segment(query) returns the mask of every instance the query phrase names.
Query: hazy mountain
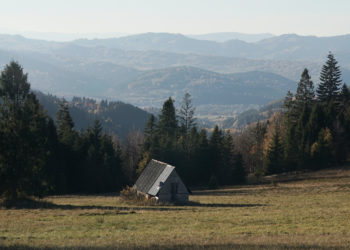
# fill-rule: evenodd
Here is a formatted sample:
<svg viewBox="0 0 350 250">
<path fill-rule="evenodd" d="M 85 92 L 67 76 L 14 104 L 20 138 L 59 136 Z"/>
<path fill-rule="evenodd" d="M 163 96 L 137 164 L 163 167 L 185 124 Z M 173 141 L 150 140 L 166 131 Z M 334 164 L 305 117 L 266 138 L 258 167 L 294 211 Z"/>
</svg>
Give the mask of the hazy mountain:
<svg viewBox="0 0 350 250">
<path fill-rule="evenodd" d="M 276 36 L 274 35 L 269 33 L 255 34 L 250 34 L 234 32 L 221 32 L 219 33 L 209 33 L 207 34 L 189 35 L 186 36 L 196 39 L 202 40 L 206 40 L 220 42 L 225 42 L 229 40 L 241 40 L 250 43 L 254 43 L 264 39 L 270 38 Z"/>
<path fill-rule="evenodd" d="M 231 40 L 221 43 L 212 41 L 193 39 L 180 34 L 158 33 L 148 33 L 144 34 L 129 36 L 113 39 L 98 39 L 90 40 L 84 39 L 73 42 L 82 46 L 104 46 L 110 48 L 116 48 L 126 50 L 154 50 L 181 53 L 190 53 L 206 55 L 233 57 L 241 57 L 255 59 L 270 59 L 279 60 L 283 59 L 294 60 L 298 60 L 323 61 L 328 52 L 331 51 L 339 56 L 339 61 L 350 65 L 350 49 L 348 45 L 350 41 L 350 35 L 328 37 L 300 36 L 292 34 L 283 35 L 262 40 L 256 43 L 249 43 L 238 40 Z"/>
<path fill-rule="evenodd" d="M 324 49 L 325 53 L 317 52 L 317 60 L 312 60 L 313 56 L 306 57 L 297 53 L 287 56 L 283 56 L 282 53 L 288 54 L 290 49 L 283 50 L 283 41 L 291 46 L 295 46 L 285 37 L 296 37 L 291 35 L 276 37 L 259 42 L 269 49 L 269 52 L 257 48 L 258 45 L 245 43 L 241 41 L 228 41 L 224 46 L 235 48 L 240 51 L 240 56 L 248 57 L 247 58 L 224 56 L 219 56 L 189 53 L 185 54 L 165 51 L 160 51 L 160 47 L 154 46 L 155 50 L 124 50 L 111 47 L 117 47 L 114 42 L 119 39 L 81 40 L 78 42 L 60 43 L 29 39 L 19 36 L 2 35 L 0 38 L 0 48 L 5 52 L 9 52 L 20 51 L 19 58 L 25 52 L 27 56 L 52 64 L 65 67 L 69 64 L 73 71 L 76 65 L 81 63 L 104 62 L 110 62 L 118 65 L 141 70 L 159 69 L 164 68 L 182 66 L 189 66 L 201 68 L 222 73 L 232 73 L 254 71 L 265 71 L 275 73 L 296 81 L 299 80 L 302 70 L 306 67 L 310 70 L 311 74 L 314 79 L 318 78 L 320 68 L 325 60 L 329 49 Z M 181 35 L 163 34 L 156 34 L 151 33 L 140 36 L 125 37 L 122 39 L 142 39 L 138 42 L 143 44 L 145 37 L 161 37 L 167 41 L 165 37 L 174 37 L 181 39 L 189 40 L 192 42 L 204 42 L 194 39 L 187 38 Z M 342 53 L 336 53 L 336 58 L 338 59 L 341 66 L 350 69 L 350 63 L 346 63 L 348 53 L 343 51 Z M 252 56 L 259 58 L 258 54 L 262 54 L 261 58 L 269 57 L 273 59 L 247 59 Z M 252 55 L 251 49 L 245 48 L 246 45 L 251 46 L 255 46 L 255 54 Z M 280 60 L 274 59 L 276 57 L 284 57 L 284 60 Z M 276 47 L 280 42 L 282 47 Z M 169 42 L 167 46 L 174 46 Z M 208 42 L 211 44 L 219 44 L 214 42 Z M 295 60 L 289 60 L 295 56 Z M 302 56 L 305 60 L 299 60 Z M 300 36 L 296 36 L 297 41 Z M 344 36 L 345 41 L 348 36 Z M 334 38 L 324 38 L 331 40 Z"/>
<path fill-rule="evenodd" d="M 348 45 L 350 41 L 350 35 L 328 37 L 300 36 L 292 34 L 278 36 L 262 40 L 256 43 L 249 43 L 238 40 L 231 40 L 221 43 L 213 41 L 200 40 L 187 37 L 180 34 L 158 33 L 147 33 L 145 34 L 127 36 L 118 38 L 102 39 L 81 39 L 70 42 L 63 43 L 57 42 L 50 42 L 42 40 L 27 39 L 21 36 L 11 35 L 0 35 L 0 49 L 7 50 L 34 51 L 42 53 L 58 53 L 63 52 L 68 48 L 74 48 L 79 50 L 75 54 L 85 49 L 81 47 L 92 48 L 117 55 L 132 51 L 157 51 L 188 54 L 207 55 L 214 56 L 243 58 L 265 60 L 301 60 L 317 62 L 323 62 L 329 51 L 333 52 L 344 67 L 350 67 L 350 48 Z M 104 49 L 119 49 L 117 50 L 102 50 Z M 77 44 L 79 47 L 72 46 Z"/>
<path fill-rule="evenodd" d="M 288 89 L 294 89 L 302 71 L 306 67 L 310 69 L 314 83 L 318 83 L 319 72 L 328 52 L 324 55 L 320 52 L 316 55 L 323 60 L 310 60 L 302 55 L 305 60 L 301 60 L 297 58 L 299 52 L 308 53 L 311 59 L 317 50 L 307 50 L 310 40 L 317 44 L 321 39 L 320 45 L 314 46 L 320 50 L 332 45 L 333 49 L 337 48 L 342 51 L 339 61 L 342 68 L 344 81 L 350 84 L 350 71 L 345 68 L 346 51 L 345 44 L 349 36 L 323 38 L 288 35 L 266 39 L 254 44 L 236 40 L 232 40 L 222 43 L 192 39 L 182 35 L 149 33 L 145 34 L 115 39 L 82 40 L 71 42 L 50 42 L 41 40 L 27 39 L 20 36 L 0 35 L 0 66 L 5 64 L 14 59 L 20 62 L 29 74 L 29 79 L 33 88 L 49 93 L 67 97 L 82 96 L 100 99 L 119 100 L 142 106 L 160 106 L 165 99 L 172 95 L 179 102 L 186 91 L 191 93 L 200 113 L 206 115 L 211 114 L 228 116 L 266 103 L 272 100 L 283 97 Z M 292 48 L 296 51 L 294 60 L 282 60 L 270 59 L 266 60 L 213 55 L 206 55 L 206 52 L 212 50 L 230 51 L 237 50 L 242 55 L 248 57 L 255 53 L 255 58 L 260 54 L 264 57 L 287 57 L 288 53 L 294 56 Z M 167 51 L 174 49 L 181 51 L 176 53 Z M 132 48 L 143 50 L 125 50 Z M 147 50 L 151 48 L 156 50 Z"/>
<path fill-rule="evenodd" d="M 104 39 L 113 37 L 115 38 L 130 35 L 126 33 L 115 32 L 111 33 L 70 33 L 48 32 L 31 32 L 27 31 L 23 32 L 19 31 L 20 32 L 12 32 L 12 33 L 24 36 L 24 37 L 32 39 L 37 39 L 49 41 L 64 42 L 70 41 L 83 38 L 88 39 Z"/>
<path fill-rule="evenodd" d="M 54 56 L 51 60 L 55 60 L 60 59 L 56 62 L 65 66 L 67 61 L 73 60 L 73 63 L 80 62 L 96 62 L 103 61 L 141 70 L 148 70 L 182 66 L 190 66 L 222 73 L 233 73 L 255 71 L 265 71 L 275 73 L 294 80 L 298 80 L 304 68 L 307 67 L 310 71 L 312 75 L 318 75 L 321 64 L 310 61 L 267 60 L 260 60 L 232 57 L 216 56 L 212 56 L 193 54 L 185 54 L 162 51 L 128 51 L 117 49 L 102 47 L 87 47 L 70 44 L 65 45 L 53 51 Z"/>
<path fill-rule="evenodd" d="M 53 60 L 37 58 L 30 53 L 12 53 L 0 51 L 0 64 L 4 65 L 13 57 L 22 63 L 25 71 L 29 73 L 29 79 L 33 88 L 46 92 L 68 97 L 77 96 L 86 96 L 100 99 L 121 100 L 140 106 L 160 106 L 164 100 L 170 96 L 180 100 L 185 92 L 192 93 L 196 104 L 263 104 L 284 95 L 287 90 L 295 88 L 295 82 L 272 73 L 262 72 L 253 72 L 230 74 L 223 74 L 191 67 L 174 67 L 156 70 L 141 71 L 107 62 L 84 62 L 68 61 L 64 63 Z"/>
<path fill-rule="evenodd" d="M 262 72 L 253 72 L 230 74 L 222 74 L 191 67 L 177 67 L 166 69 L 147 71 L 139 75 L 136 79 L 131 81 L 123 88 L 115 88 L 116 93 L 112 90 L 109 92 L 121 99 L 142 106 L 160 106 L 167 97 L 171 96 L 180 101 L 187 91 L 193 96 L 193 100 L 196 105 L 200 105 L 215 104 L 219 105 L 252 104 L 263 104 L 280 97 L 284 96 L 287 90 L 294 90 L 296 85 L 293 81 L 272 73 Z"/>
</svg>

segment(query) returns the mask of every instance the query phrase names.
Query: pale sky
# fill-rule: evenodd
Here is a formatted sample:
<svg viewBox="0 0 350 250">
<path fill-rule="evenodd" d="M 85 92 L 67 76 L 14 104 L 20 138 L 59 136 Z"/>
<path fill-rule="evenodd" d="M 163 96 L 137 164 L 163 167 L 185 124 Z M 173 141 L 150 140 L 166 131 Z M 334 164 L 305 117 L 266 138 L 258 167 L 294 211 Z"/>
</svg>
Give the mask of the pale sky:
<svg viewBox="0 0 350 250">
<path fill-rule="evenodd" d="M 302 35 L 330 36 L 350 33 L 350 0 L 171 0 L 54 0 L 1 0 L 0 9 L 0 33 L 5 33 L 21 31 L 71 33 L 108 33 L 119 32 L 131 34 L 149 32 L 164 32 L 190 34 L 197 34 L 217 32 L 270 33 L 276 34 L 295 33 Z"/>
</svg>

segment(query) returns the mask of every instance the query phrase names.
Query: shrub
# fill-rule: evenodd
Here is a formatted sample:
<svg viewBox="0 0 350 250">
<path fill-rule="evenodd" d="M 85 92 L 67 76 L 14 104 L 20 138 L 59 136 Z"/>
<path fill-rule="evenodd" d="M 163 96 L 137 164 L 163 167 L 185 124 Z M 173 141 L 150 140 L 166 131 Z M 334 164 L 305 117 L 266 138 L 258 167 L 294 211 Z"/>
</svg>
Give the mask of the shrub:
<svg viewBox="0 0 350 250">
<path fill-rule="evenodd" d="M 126 186 L 120 193 L 120 195 L 121 199 L 128 203 L 132 204 L 143 205 L 156 205 L 158 202 L 156 198 L 154 197 L 149 198 L 145 195 L 139 192 L 134 188 L 129 186 Z"/>
</svg>

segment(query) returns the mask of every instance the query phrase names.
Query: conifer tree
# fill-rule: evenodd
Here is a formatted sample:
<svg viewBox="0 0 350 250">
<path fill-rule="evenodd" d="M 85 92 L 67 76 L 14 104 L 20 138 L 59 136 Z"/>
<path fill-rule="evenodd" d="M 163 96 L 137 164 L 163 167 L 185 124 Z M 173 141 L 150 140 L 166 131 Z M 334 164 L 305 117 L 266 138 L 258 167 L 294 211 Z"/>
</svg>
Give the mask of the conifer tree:
<svg viewBox="0 0 350 250">
<path fill-rule="evenodd" d="M 267 151 L 265 159 L 265 164 L 266 174 L 274 174 L 279 173 L 284 171 L 283 150 L 283 146 L 280 140 L 280 136 L 279 132 L 276 128 L 272 139 L 272 140 Z"/>
<path fill-rule="evenodd" d="M 216 125 L 212 134 L 209 141 L 210 159 L 211 170 L 211 174 L 217 178 L 218 178 L 220 173 L 223 166 L 222 150 L 223 144 L 223 136 L 222 132 L 217 125 Z"/>
<path fill-rule="evenodd" d="M 296 104 L 298 108 L 300 112 L 302 108 L 304 105 L 310 106 L 312 104 L 315 97 L 314 88 L 313 83 L 309 74 L 308 70 L 305 68 L 301 76 L 301 78 L 298 84 L 297 91 L 295 97 Z"/>
<path fill-rule="evenodd" d="M 330 52 L 327 57 L 327 62 L 323 65 L 320 76 L 320 83 L 317 90 L 318 99 L 323 103 L 329 103 L 331 100 L 336 101 L 337 98 L 339 93 L 341 81 L 341 72 L 339 66 L 337 65 L 338 63 L 334 57 L 334 55 Z"/>
<path fill-rule="evenodd" d="M 296 105 L 295 97 L 292 93 L 291 91 L 288 91 L 286 96 L 284 100 L 282 108 L 283 108 L 284 119 L 284 123 L 288 126 L 289 126 L 296 123 L 298 115 Z"/>
<path fill-rule="evenodd" d="M 197 183 L 204 184 L 208 184 L 209 179 L 211 175 L 211 171 L 210 154 L 209 144 L 206 130 L 205 129 L 201 129 L 200 133 L 199 131 L 198 146 L 195 154 L 196 164 L 196 169 L 197 175 L 195 176 L 196 180 Z"/>
<path fill-rule="evenodd" d="M 284 140 L 284 156 L 286 164 L 285 163 L 286 170 L 290 171 L 294 171 L 297 169 L 298 159 L 299 152 L 298 151 L 300 139 L 296 135 L 295 129 L 296 131 L 296 127 L 297 126 L 293 125 L 291 126 L 287 126 L 286 129 L 286 134 Z"/>
<path fill-rule="evenodd" d="M 188 134 L 191 129 L 196 126 L 194 115 L 195 109 L 192 104 L 191 95 L 188 93 L 186 93 L 182 101 L 181 106 L 179 113 L 180 126 L 183 131 L 183 135 L 184 134 L 186 138 Z"/>
<path fill-rule="evenodd" d="M 159 119 L 158 128 L 159 132 L 163 138 L 163 139 L 175 136 L 178 128 L 174 103 L 173 99 L 169 97 L 169 99 L 164 102 Z"/>
<path fill-rule="evenodd" d="M 9 199 L 15 199 L 21 196 L 33 195 L 40 196 L 47 190 L 46 179 L 44 175 L 47 162 L 47 133 L 48 120 L 34 94 L 30 92 L 30 85 L 27 80 L 27 74 L 24 74 L 21 66 L 16 62 L 12 61 L 7 65 L 1 73 L 0 84 L 0 131 L 1 136 L 0 147 L 0 195 L 4 195 Z"/>
<path fill-rule="evenodd" d="M 344 83 L 341 90 L 340 97 L 341 109 L 343 112 L 350 103 L 350 91 L 348 86 Z"/>
<path fill-rule="evenodd" d="M 59 107 L 58 111 L 56 115 L 57 130 L 57 134 L 60 141 L 64 144 L 68 145 L 72 145 L 75 138 L 75 133 L 73 129 L 74 127 L 74 123 L 70 114 L 68 104 L 66 101 L 62 101 L 64 102 L 59 105 Z"/>
</svg>

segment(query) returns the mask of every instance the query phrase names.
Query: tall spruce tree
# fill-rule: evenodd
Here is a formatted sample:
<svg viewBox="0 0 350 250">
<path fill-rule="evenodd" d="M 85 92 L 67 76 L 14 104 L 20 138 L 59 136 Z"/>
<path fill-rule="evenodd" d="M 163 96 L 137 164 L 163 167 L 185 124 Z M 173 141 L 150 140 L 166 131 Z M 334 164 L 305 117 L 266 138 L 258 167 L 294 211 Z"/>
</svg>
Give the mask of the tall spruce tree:
<svg viewBox="0 0 350 250">
<path fill-rule="evenodd" d="M 298 108 L 298 111 L 302 111 L 301 110 L 304 105 L 310 106 L 313 103 L 315 96 L 313 83 L 309 74 L 308 70 L 305 68 L 301 76 L 301 78 L 298 84 L 298 85 L 295 97 L 296 104 Z"/>
<path fill-rule="evenodd" d="M 327 57 L 327 62 L 323 65 L 320 76 L 320 83 L 317 90 L 318 99 L 323 103 L 328 103 L 333 100 L 334 102 L 337 98 L 339 93 L 341 81 L 341 72 L 338 63 L 334 57 L 334 55 L 330 52 Z"/>
<path fill-rule="evenodd" d="M 34 94 L 30 92 L 30 85 L 27 80 L 27 74 L 24 74 L 21 66 L 16 62 L 12 61 L 7 65 L 1 73 L 0 84 L 0 131 L 1 135 L 0 148 L 0 195 L 4 195 L 9 199 L 15 199 L 21 196 L 33 195 L 38 196 L 42 196 L 47 188 L 46 181 L 44 174 L 47 161 L 47 135 L 48 119 Z"/>
<path fill-rule="evenodd" d="M 181 106 L 179 113 L 180 126 L 186 138 L 192 128 L 196 126 L 195 121 L 194 115 L 195 109 L 192 104 L 191 95 L 188 93 L 186 93 L 182 101 Z"/>
<path fill-rule="evenodd" d="M 173 137 L 177 134 L 178 125 L 176 117 L 176 113 L 173 99 L 169 97 L 169 99 L 164 102 L 159 119 L 158 128 L 159 132 L 163 138 L 166 138 Z"/>
</svg>

